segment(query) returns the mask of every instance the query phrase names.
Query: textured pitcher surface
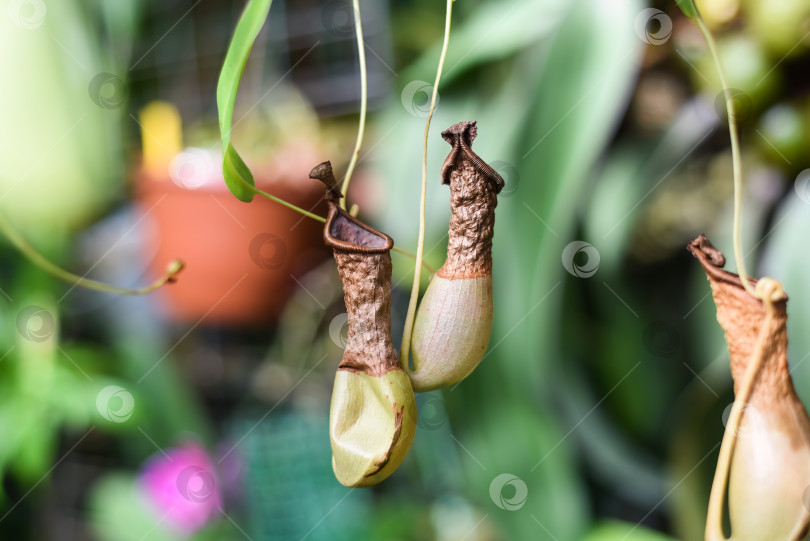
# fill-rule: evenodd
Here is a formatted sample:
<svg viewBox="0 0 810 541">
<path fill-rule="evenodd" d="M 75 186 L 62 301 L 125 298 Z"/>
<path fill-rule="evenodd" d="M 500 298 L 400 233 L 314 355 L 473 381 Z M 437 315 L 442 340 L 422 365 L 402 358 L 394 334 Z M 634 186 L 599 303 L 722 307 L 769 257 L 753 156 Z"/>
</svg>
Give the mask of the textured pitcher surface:
<svg viewBox="0 0 810 541">
<path fill-rule="evenodd" d="M 330 412 L 330 436 L 333 458 L 333 470 L 338 481 L 347 486 L 368 486 L 378 483 L 395 471 L 407 455 L 413 440 L 416 424 L 416 406 L 413 390 L 407 375 L 400 367 L 397 354 L 392 342 L 390 311 L 391 279 L 392 270 L 390 252 L 394 242 L 390 237 L 362 223 L 338 207 L 330 165 L 326 162 L 313 169 L 311 175 L 323 180 L 329 190 L 327 195 L 329 210 L 323 233 L 325 244 L 332 248 L 343 288 L 348 318 L 348 333 L 346 346 L 335 377 Z"/>
<path fill-rule="evenodd" d="M 717 309 L 717 318 L 724 331 L 729 348 L 731 372 L 738 402 L 751 364 L 757 362 L 760 367 L 755 384 L 748 399 L 742 406 L 743 415 L 732 457 L 728 488 L 728 504 L 732 539 L 742 541 L 803 540 L 810 517 L 804 501 L 806 492 L 810 486 L 810 420 L 794 389 L 787 361 L 787 295 L 781 294 L 767 303 L 755 298 L 744 289 L 738 275 L 722 270 L 726 258 L 701 235 L 687 247 L 700 262 L 706 272 Z"/>
<path fill-rule="evenodd" d="M 443 165 L 441 175 L 443 184 L 449 184 L 451 210 L 446 261 L 431 281 L 417 311 L 412 339 L 413 370 L 410 374 L 414 389 L 419 392 L 445 387 L 459 382 L 474 370 L 486 352 L 493 322 L 492 261 L 491 251 L 498 192 L 504 187 L 503 179 L 470 148 L 477 134 L 476 122 L 460 122 L 442 133 L 443 138 L 453 146 Z"/>
</svg>

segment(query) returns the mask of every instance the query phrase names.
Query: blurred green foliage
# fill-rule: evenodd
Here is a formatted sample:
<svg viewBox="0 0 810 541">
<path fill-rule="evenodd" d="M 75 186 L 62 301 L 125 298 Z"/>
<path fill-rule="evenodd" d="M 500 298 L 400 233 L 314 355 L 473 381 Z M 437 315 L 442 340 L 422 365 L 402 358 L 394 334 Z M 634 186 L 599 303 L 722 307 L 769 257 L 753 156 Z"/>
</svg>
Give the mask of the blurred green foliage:
<svg viewBox="0 0 810 541">
<path fill-rule="evenodd" d="M 605 541 L 701 538 L 708 492 L 731 390 L 727 353 L 703 273 L 682 247 L 701 232 L 730 254 L 730 168 L 720 86 L 700 34 L 688 17 L 692 2 L 566 0 L 457 1 L 453 31 L 429 141 L 426 261 L 436 268 L 443 262 L 449 195 L 437 177 L 448 148 L 439 131 L 461 120 L 478 120 L 477 154 L 499 169 L 508 183 L 500 198 L 494 246 L 496 322 L 487 356 L 475 373 L 457 387 L 419 397 L 419 430 L 410 457 L 389 481 L 370 491 L 346 491 L 330 478 L 325 420 L 333 370 L 341 351 L 333 324 L 344 309 L 332 262 L 308 274 L 276 327 L 266 332 L 155 324 L 149 299 L 112 303 L 91 314 L 73 314 L 74 301 L 60 302 L 67 288 L 44 276 L 7 248 L 3 251 L 0 344 L 0 470 L 4 477 L 0 531 L 3 538 L 47 538 L 37 519 L 55 511 L 52 502 L 75 484 L 64 472 L 94 463 L 71 510 L 100 539 L 170 539 L 137 489 L 139 467 L 152 454 L 190 438 L 242 461 L 230 477 L 221 463 L 226 512 L 194 539 L 342 538 L 467 540 L 538 539 Z M 132 108 L 103 109 L 87 93 L 94 73 L 124 73 L 141 51 L 148 2 L 49 2 L 42 32 L 30 32 L 0 12 L 0 68 L 11 75 L 0 93 L 5 129 L 0 151 L 1 208 L 46 255 L 69 266 L 77 261 L 75 234 L 84 224 L 130 201 L 122 196 L 125 154 L 134 147 L 121 123 Z M 810 56 L 802 24 L 810 15 L 805 2 L 730 2 L 730 16 L 706 0 L 698 5 L 717 35 L 723 61 L 741 104 L 746 177 L 744 242 L 750 268 L 782 280 L 789 295 L 789 360 L 799 396 L 810 401 L 810 302 L 809 269 L 810 185 L 798 172 L 810 166 L 810 104 L 806 74 Z M 359 188 L 380 193 L 360 213 L 410 251 L 415 244 L 424 103 L 438 57 L 444 15 L 442 3 L 416 0 L 391 3 L 392 85 L 390 100 L 371 114 Z M 123 424 L 106 420 L 95 399 L 108 384 L 130 390 L 137 408 Z M 565 250 L 574 240 L 590 244 L 599 255 L 598 269 L 588 279 L 565 271 Z M 412 262 L 395 255 L 394 325 L 400 326 Z M 638 18 L 648 8 L 660 9 L 673 31 L 654 45 L 649 37 L 663 29 Z M 153 15 L 159 38 L 193 4 Z M 337 137 L 356 118 L 321 119 L 319 137 Z M 217 384 L 204 388 L 201 374 L 212 357 L 223 366 Z M 290 3 L 275 1 L 269 18 L 283 18 Z M 53 330 L 40 342 L 24 333 L 41 332 L 50 316 Z M 233 29 L 242 4 L 234 1 L 226 18 Z M 268 88 L 284 75 L 280 70 L 258 78 Z M 154 98 L 142 81 L 133 102 Z M 37 319 L 19 321 L 31 306 L 45 310 Z M 291 116 L 309 136 L 317 123 Z M 584 267 L 593 255 L 581 254 L 566 264 Z M 215 124 L 213 85 L 209 117 L 197 121 Z M 351 149 L 351 136 L 334 146 Z"/>
</svg>

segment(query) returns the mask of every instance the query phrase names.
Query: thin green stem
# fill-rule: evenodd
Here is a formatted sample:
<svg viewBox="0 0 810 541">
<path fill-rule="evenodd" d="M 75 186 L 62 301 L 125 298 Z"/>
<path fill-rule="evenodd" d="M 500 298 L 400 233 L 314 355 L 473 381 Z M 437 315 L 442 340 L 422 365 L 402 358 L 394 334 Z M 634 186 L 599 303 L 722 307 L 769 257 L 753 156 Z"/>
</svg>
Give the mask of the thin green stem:
<svg viewBox="0 0 810 541">
<path fill-rule="evenodd" d="M 21 253 L 35 265 L 46 272 L 66 282 L 88 289 L 112 293 L 128 295 L 141 295 L 151 292 L 176 279 L 176 275 L 182 270 L 183 263 L 177 259 L 170 263 L 165 275 L 153 283 L 145 287 L 138 289 L 121 288 L 79 276 L 63 269 L 50 261 L 32 247 L 11 225 L 4 216 L 0 215 L 0 230 Z"/>
<path fill-rule="evenodd" d="M 278 197 L 250 185 L 246 184 L 248 187 L 256 193 L 299 213 L 306 217 L 322 223 L 326 222 L 325 218 L 305 210 Z M 392 250 L 412 259 L 417 261 L 417 256 L 409 252 L 394 246 Z M 434 269 L 424 262 L 421 262 L 421 266 L 427 270 L 432 274 L 436 273 Z"/>
<path fill-rule="evenodd" d="M 746 271 L 742 252 L 741 229 L 742 197 L 742 178 L 743 178 L 739 136 L 734 102 L 731 98 L 730 91 L 713 36 L 698 12 L 695 19 L 706 40 L 723 88 L 729 128 L 732 157 L 734 192 L 733 245 L 735 264 L 743 286 L 748 293 L 758 298 L 753 288 L 749 282 L 749 276 Z"/>
<path fill-rule="evenodd" d="M 325 224 L 326 219 L 301 208 L 280 198 L 262 190 L 247 182 L 240 176 L 239 179 L 244 187 L 252 192 L 284 206 L 305 216 Z"/>
<path fill-rule="evenodd" d="M 435 109 L 441 77 L 449 43 L 453 0 L 447 0 L 446 19 L 443 44 L 432 92 L 430 107 L 425 126 L 423 150 L 421 191 L 419 215 L 419 230 L 414 277 L 404 329 L 400 353 L 400 362 L 404 371 L 409 372 L 409 359 L 410 347 L 420 286 L 423 257 L 425 230 L 425 213 L 427 182 L 427 160 L 428 138 L 431 120 Z"/>
<path fill-rule="evenodd" d="M 401 254 L 415 261 L 416 261 L 417 257 L 416 255 L 407 251 L 401 249 L 396 246 L 392 246 L 392 250 Z M 421 262 L 421 267 L 428 271 L 431 275 L 435 274 L 436 270 L 434 269 L 428 264 L 423 260 Z"/>
<path fill-rule="evenodd" d="M 314 220 L 325 223 L 326 219 L 303 209 L 280 198 L 257 188 L 251 186 L 255 193 L 263 196 L 271 200 Z"/>
<path fill-rule="evenodd" d="M 367 109 L 367 73 L 361 17 L 359 5 L 359 0 L 353 0 L 353 8 L 361 78 L 361 106 L 359 124 L 355 146 L 341 188 L 342 197 L 340 203 L 342 208 L 346 209 L 346 198 L 351 178 L 358 159 L 359 154 L 363 139 Z"/>
</svg>

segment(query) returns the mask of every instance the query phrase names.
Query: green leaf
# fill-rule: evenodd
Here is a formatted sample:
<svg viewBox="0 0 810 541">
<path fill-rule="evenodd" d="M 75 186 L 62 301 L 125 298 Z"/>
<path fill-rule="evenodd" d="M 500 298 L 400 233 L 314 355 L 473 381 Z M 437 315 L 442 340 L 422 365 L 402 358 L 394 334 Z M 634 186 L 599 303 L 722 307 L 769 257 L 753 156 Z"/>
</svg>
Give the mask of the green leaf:
<svg viewBox="0 0 810 541">
<path fill-rule="evenodd" d="M 223 174 L 225 182 L 231 192 L 241 201 L 250 202 L 255 194 L 255 181 L 249 169 L 231 143 L 231 132 L 234 108 L 243 72 L 253 44 L 267 18 L 272 0 L 250 0 L 241 16 L 225 58 L 217 87 L 217 102 L 223 152 Z"/>
<path fill-rule="evenodd" d="M 679 7 L 686 16 L 694 19 L 698 17 L 698 12 L 694 0 L 675 0 Z"/>
<path fill-rule="evenodd" d="M 229 142 L 223 156 L 223 176 L 227 186 L 234 195 L 239 199 L 246 202 L 250 202 L 255 192 L 249 188 L 255 185 L 255 180 L 250 170 L 236 150 Z M 226 139 L 223 135 L 223 145 Z"/>
</svg>

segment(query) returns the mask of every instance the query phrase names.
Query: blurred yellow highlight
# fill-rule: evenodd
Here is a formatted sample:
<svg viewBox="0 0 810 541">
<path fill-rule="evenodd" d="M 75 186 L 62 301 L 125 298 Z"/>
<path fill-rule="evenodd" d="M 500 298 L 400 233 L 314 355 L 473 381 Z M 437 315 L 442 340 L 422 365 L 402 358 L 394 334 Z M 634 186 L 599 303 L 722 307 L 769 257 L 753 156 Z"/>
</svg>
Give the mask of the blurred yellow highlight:
<svg viewBox="0 0 810 541">
<path fill-rule="evenodd" d="M 141 128 L 143 155 L 143 168 L 150 173 L 149 177 L 156 180 L 168 179 L 166 172 L 172 159 L 183 150 L 182 122 L 179 112 L 175 106 L 167 102 L 155 101 L 150 103 L 140 111 L 139 116 Z"/>
<path fill-rule="evenodd" d="M 733 20 L 739 15 L 740 9 L 740 0 L 695 0 L 696 5 L 701 15 L 708 26 L 713 29 L 721 27 L 727 24 Z"/>
</svg>

